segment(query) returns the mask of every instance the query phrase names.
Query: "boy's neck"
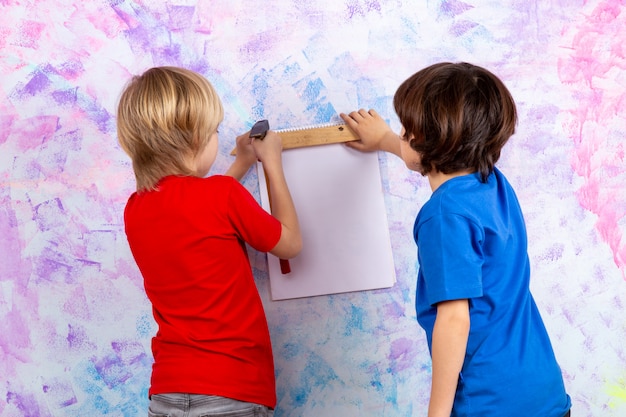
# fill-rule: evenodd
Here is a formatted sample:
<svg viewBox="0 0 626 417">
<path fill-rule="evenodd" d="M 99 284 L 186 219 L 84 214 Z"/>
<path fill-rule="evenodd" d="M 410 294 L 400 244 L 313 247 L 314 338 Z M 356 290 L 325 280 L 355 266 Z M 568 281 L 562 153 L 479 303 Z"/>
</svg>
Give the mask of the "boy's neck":
<svg viewBox="0 0 626 417">
<path fill-rule="evenodd" d="M 439 188 L 442 184 L 451 179 L 457 177 L 471 174 L 473 172 L 470 170 L 465 170 L 447 174 L 442 173 L 434 170 L 427 174 L 427 175 L 432 192 Z"/>
</svg>

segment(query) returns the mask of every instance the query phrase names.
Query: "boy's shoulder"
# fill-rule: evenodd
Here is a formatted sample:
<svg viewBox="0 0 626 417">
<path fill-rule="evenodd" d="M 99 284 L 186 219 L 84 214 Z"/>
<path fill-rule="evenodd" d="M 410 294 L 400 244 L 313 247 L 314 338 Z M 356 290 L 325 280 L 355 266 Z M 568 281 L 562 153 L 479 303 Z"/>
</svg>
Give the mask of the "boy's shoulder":
<svg viewBox="0 0 626 417">
<path fill-rule="evenodd" d="M 433 193 L 431 197 L 422 207 L 418 215 L 418 222 L 423 222 L 436 216 L 459 216 L 464 217 L 473 222 L 479 222 L 479 219 L 487 213 L 487 208 L 497 192 L 499 179 L 495 178 L 496 174 L 494 171 L 488 178 L 487 182 L 482 182 L 479 174 L 475 173 L 456 177 L 450 179 L 444 183 Z"/>
<path fill-rule="evenodd" d="M 219 174 L 215 174 L 207 177 L 195 177 L 200 183 L 207 185 L 207 184 L 211 185 L 215 184 L 224 185 L 230 185 L 239 184 L 239 182 L 233 177 L 226 175 Z"/>
<path fill-rule="evenodd" d="M 237 191 L 238 188 L 243 187 L 236 179 L 230 176 L 216 174 L 206 177 L 186 177 L 184 183 L 181 187 L 184 188 L 187 193 L 196 196 L 210 196 L 211 200 L 215 200 L 217 198 L 228 198 L 233 192 L 233 190 Z"/>
<path fill-rule="evenodd" d="M 188 196 L 191 198 L 196 198 L 200 196 L 209 194 L 213 195 L 217 195 L 226 193 L 234 187 L 240 186 L 240 184 L 235 178 L 224 175 L 214 175 L 207 177 L 181 176 L 168 176 L 161 179 L 157 185 L 156 190 L 135 192 L 129 197 L 129 201 L 138 199 L 143 200 L 151 200 L 156 199 L 169 198 L 174 195 L 178 198 Z"/>
<path fill-rule="evenodd" d="M 172 186 L 178 187 L 201 188 L 224 187 L 230 187 L 239 183 L 237 180 L 230 176 L 217 174 L 205 177 L 183 176 L 167 177 L 172 179 L 170 181 Z"/>
</svg>

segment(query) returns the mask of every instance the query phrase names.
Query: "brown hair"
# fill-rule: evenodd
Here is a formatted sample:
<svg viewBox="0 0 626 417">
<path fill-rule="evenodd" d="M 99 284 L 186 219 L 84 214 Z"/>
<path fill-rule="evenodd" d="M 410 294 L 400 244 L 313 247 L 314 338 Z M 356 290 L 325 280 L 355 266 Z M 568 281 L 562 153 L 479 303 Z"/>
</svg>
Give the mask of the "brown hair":
<svg viewBox="0 0 626 417">
<path fill-rule="evenodd" d="M 173 67 L 156 67 L 148 70 L 141 75 L 133 77 L 122 93 L 117 110 L 117 130 L 119 143 L 132 160 L 138 191 L 155 190 L 159 180 L 168 175 L 195 175 L 189 162 L 207 145 L 209 139 L 223 119 L 223 109 L 220 99 L 211 84 L 201 75 L 189 70 Z"/>
<path fill-rule="evenodd" d="M 433 170 L 446 174 L 467 170 L 480 173 L 483 183 L 487 179 L 499 157 L 502 148 L 515 131 L 517 116 L 514 100 L 504 84 L 494 75 L 486 69 L 467 63 L 438 63 L 421 70 L 402 83 L 394 96 L 394 106 L 405 132 L 403 139 L 408 140 L 412 149 L 421 155 L 421 173 L 425 175 Z"/>
</svg>

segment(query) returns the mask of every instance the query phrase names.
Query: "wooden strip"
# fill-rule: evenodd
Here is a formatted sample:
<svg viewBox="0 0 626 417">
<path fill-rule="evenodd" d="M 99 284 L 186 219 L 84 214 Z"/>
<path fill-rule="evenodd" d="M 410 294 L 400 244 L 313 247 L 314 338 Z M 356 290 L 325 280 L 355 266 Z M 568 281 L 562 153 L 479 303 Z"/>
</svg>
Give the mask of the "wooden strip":
<svg viewBox="0 0 626 417">
<path fill-rule="evenodd" d="M 342 124 L 320 127 L 278 130 L 276 131 L 281 137 L 283 145 L 283 150 L 298 148 L 302 147 L 323 145 L 353 141 L 358 139 L 348 127 Z M 231 155 L 236 155 L 236 147 L 231 153 Z"/>
</svg>

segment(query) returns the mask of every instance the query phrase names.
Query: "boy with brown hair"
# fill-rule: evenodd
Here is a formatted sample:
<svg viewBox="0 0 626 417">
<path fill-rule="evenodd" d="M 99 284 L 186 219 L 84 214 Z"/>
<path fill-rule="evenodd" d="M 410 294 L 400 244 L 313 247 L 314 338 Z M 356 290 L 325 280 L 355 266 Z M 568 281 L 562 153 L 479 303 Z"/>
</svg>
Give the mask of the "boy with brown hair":
<svg viewBox="0 0 626 417">
<path fill-rule="evenodd" d="M 498 78 L 486 69 L 466 63 L 438 63 L 419 71 L 401 84 L 394 96 L 394 106 L 403 128 L 400 136 L 396 135 L 375 111 L 360 110 L 341 116 L 361 140 L 346 145 L 361 151 L 386 151 L 401 157 L 408 168 L 427 176 L 433 194 L 420 210 L 414 225 L 414 236 L 418 249 L 419 270 L 417 280 L 416 308 L 418 322 L 425 330 L 432 359 L 432 381 L 428 417 L 447 417 L 562 417 L 568 415 L 571 404 L 546 330 L 529 288 L 530 271 L 525 223 L 515 192 L 505 177 L 495 166 L 502 148 L 514 132 L 517 119 L 515 104 L 508 90 Z"/>
</svg>

